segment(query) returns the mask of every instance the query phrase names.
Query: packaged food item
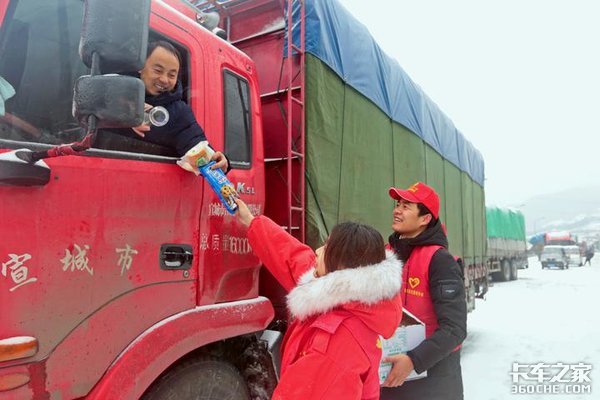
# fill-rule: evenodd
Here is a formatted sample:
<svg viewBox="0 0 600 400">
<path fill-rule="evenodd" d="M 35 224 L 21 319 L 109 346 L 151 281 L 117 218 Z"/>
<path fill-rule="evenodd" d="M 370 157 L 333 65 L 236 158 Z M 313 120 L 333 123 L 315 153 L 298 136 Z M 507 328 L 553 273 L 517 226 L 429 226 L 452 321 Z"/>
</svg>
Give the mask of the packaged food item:
<svg viewBox="0 0 600 400">
<path fill-rule="evenodd" d="M 214 153 L 208 144 L 208 141 L 202 141 L 186 152 L 187 153 L 176 162 L 182 168 L 197 175 L 201 174 L 200 173 L 199 168 L 209 163 Z"/>
<path fill-rule="evenodd" d="M 234 214 L 238 206 L 235 201 L 238 195 L 233 185 L 220 168 L 210 169 L 216 163 L 210 160 L 215 152 L 209 146 L 207 141 L 202 141 L 187 152 L 177 163 L 180 167 L 197 175 L 201 175 L 206 179 L 221 201 L 229 213 Z"/>
<path fill-rule="evenodd" d="M 238 195 L 233 185 L 225 175 L 222 170 L 218 168 L 214 169 L 210 167 L 216 163 L 212 161 L 207 164 L 199 168 L 199 170 L 202 175 L 208 182 L 230 214 L 234 214 L 238 206 L 235 201 Z"/>
</svg>

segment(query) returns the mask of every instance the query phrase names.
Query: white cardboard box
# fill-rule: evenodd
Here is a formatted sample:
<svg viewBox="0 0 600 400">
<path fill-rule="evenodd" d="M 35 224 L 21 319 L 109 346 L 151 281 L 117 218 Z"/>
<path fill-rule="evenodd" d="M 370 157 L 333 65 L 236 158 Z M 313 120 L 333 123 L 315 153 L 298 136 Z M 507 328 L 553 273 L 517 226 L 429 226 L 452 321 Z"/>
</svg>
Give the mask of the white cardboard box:
<svg viewBox="0 0 600 400">
<path fill-rule="evenodd" d="M 420 344 L 425 338 L 425 324 L 405 309 L 403 309 L 403 316 L 400 325 L 396 330 L 392 337 L 386 340 L 380 337 L 382 345 L 382 360 L 386 357 L 410 351 Z M 392 367 L 392 363 L 385 363 L 382 361 L 379 368 L 380 383 L 383 383 L 387 377 Z M 406 381 L 423 378 L 427 376 L 427 371 L 417 375 L 414 370 L 406 377 Z"/>
</svg>

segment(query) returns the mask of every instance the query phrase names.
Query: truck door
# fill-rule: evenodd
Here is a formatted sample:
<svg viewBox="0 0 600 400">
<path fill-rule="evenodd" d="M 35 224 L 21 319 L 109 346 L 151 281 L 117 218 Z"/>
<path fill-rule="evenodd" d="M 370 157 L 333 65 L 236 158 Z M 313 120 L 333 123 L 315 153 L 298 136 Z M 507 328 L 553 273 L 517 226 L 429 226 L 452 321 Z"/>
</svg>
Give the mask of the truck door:
<svg viewBox="0 0 600 400">
<path fill-rule="evenodd" d="M 0 186 L 0 305 L 0 339 L 22 336 L 36 337 L 40 345 L 37 353 L 29 358 L 0 362 L 0 369 L 20 364 L 32 364 L 31 370 L 43 371 L 47 392 L 60 392 L 63 398 L 84 396 L 113 361 L 137 336 L 162 319 L 195 306 L 197 302 L 199 224 L 203 198 L 202 181 L 174 164 L 175 158 L 167 156 L 169 149 L 155 147 L 134 138 L 117 142 L 105 141 L 104 149 L 92 149 L 83 156 L 64 156 L 45 160 L 51 171 L 50 181 L 44 186 L 21 187 L 8 185 Z M 78 54 L 83 2 L 79 0 L 28 0 L 12 1 L 0 0 L 0 16 L 4 15 L 0 28 L 0 82 L 3 88 L 14 90 L 14 95 L 2 100 L 0 111 L 0 153 L 22 148 L 38 150 L 80 139 L 83 133 L 71 116 L 72 90 L 76 77 L 88 73 Z M 190 56 L 188 44 L 195 41 L 190 35 L 152 14 L 153 35 L 172 38 L 187 60 Z M 203 79 L 203 67 L 199 47 L 193 49 L 198 62 L 191 64 L 183 78 L 188 86 Z M 203 120 L 203 104 L 192 101 L 191 105 L 201 125 Z"/>
</svg>

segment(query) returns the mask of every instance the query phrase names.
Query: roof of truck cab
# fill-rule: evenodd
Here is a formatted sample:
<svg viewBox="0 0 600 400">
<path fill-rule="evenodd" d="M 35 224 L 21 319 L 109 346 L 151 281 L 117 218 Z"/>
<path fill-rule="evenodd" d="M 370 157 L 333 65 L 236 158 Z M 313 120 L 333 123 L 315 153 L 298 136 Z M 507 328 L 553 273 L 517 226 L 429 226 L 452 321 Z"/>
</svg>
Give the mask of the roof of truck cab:
<svg viewBox="0 0 600 400">
<path fill-rule="evenodd" d="M 197 10 L 191 4 L 185 0 L 154 0 L 154 5 L 153 12 L 158 11 L 163 14 L 167 9 L 169 13 L 174 13 L 167 16 L 168 20 L 175 25 L 183 24 L 188 26 L 182 28 L 187 29 L 192 28 L 195 34 L 210 38 L 210 40 L 201 40 L 198 36 L 197 38 L 203 42 L 204 47 L 218 49 L 218 51 L 234 57 L 239 60 L 243 60 L 247 64 L 254 66 L 254 61 L 245 53 L 228 41 L 220 38 L 214 33 L 203 27 L 196 19 Z M 247 73 L 252 74 L 255 68 L 246 69 Z"/>
</svg>

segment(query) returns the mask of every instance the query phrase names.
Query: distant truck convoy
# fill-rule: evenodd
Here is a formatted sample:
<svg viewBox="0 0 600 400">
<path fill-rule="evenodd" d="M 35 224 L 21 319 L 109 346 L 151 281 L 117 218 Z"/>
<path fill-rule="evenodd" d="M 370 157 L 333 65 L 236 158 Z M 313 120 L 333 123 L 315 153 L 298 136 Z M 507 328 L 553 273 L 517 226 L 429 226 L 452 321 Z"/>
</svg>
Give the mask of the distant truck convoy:
<svg viewBox="0 0 600 400">
<path fill-rule="evenodd" d="M 529 239 L 529 242 L 532 246 L 532 250 L 538 257 L 541 262 L 544 255 L 544 249 L 549 246 L 559 246 L 563 247 L 565 252 L 569 259 L 568 264 L 572 266 L 575 265 L 579 266 L 583 264 L 582 257 L 585 252 L 585 244 L 579 244 L 577 236 L 567 231 L 553 231 L 549 232 L 537 233 Z M 552 247 L 547 252 L 553 253 Z"/>
<path fill-rule="evenodd" d="M 534 236 L 529 241 L 534 247 L 535 251 L 539 258 L 542 264 L 542 268 L 557 267 L 562 269 L 571 266 L 583 266 L 583 261 L 582 256 L 583 252 L 578 243 L 577 236 L 567 231 L 553 231 L 551 232 L 541 233 Z"/>
<path fill-rule="evenodd" d="M 551 255 L 557 252 L 557 248 L 560 248 L 560 252 L 564 254 L 564 261 L 562 262 L 563 268 L 569 268 L 569 266 L 582 266 L 583 262 L 581 254 L 581 250 L 577 242 L 577 237 L 569 231 L 553 231 L 545 233 L 544 238 L 544 248 L 540 256 L 540 260 L 543 268 L 550 266 L 552 266 Z M 555 265 L 560 268 L 560 265 Z"/>
<path fill-rule="evenodd" d="M 527 250 L 525 230 L 525 220 L 523 215 L 520 211 L 495 207 L 486 207 L 488 271 L 492 279 L 496 281 L 500 281 L 517 280 L 518 269 L 527 268 Z"/>
</svg>

